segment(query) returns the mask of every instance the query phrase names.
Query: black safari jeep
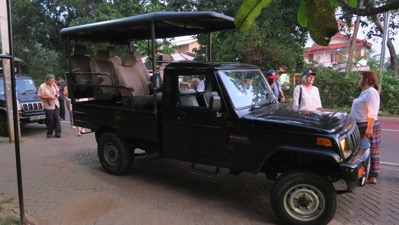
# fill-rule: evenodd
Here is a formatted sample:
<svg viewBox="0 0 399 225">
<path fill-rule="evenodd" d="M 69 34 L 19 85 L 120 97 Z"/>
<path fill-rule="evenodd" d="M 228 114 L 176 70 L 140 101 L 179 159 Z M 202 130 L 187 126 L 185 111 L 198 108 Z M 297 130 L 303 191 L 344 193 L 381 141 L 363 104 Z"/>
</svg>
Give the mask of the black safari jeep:
<svg viewBox="0 0 399 225">
<path fill-rule="evenodd" d="M 22 60 L 15 58 L 16 71 L 16 75 L 15 79 L 16 85 L 18 109 L 18 113 L 20 124 L 23 125 L 31 123 L 36 123 L 43 124 L 45 121 L 45 113 L 41 101 L 36 94 L 37 90 L 32 77 L 24 75 L 20 75 L 20 69 L 19 64 Z M 0 136 L 7 136 L 9 132 L 7 117 L 7 113 L 5 96 L 5 92 L 4 77 L 1 70 L 0 73 Z M 0 63 L 1 66 L 1 60 Z"/>
<path fill-rule="evenodd" d="M 192 163 L 191 172 L 205 175 L 216 174 L 220 167 L 229 169 L 232 174 L 238 175 L 243 172 L 265 174 L 266 179 L 275 180 L 270 195 L 272 207 L 276 215 L 287 224 L 327 224 L 334 216 L 336 209 L 336 191 L 332 183 L 342 179 L 346 181 L 348 190 L 364 185 L 369 166 L 369 148 L 360 147 L 360 136 L 357 126 L 348 114 L 325 109 L 309 112 L 294 111 L 290 105 L 278 104 L 259 67 L 244 64 L 188 61 L 172 62 L 158 72 L 157 61 L 152 64 L 154 73 L 149 87 L 146 78 L 148 71 L 142 69 L 141 60 L 134 57 L 133 50 L 125 47 L 129 53 L 122 57 L 122 65 L 104 65 L 101 71 L 92 66 L 89 71 L 83 71 L 82 59 L 75 63 L 74 55 L 68 54 L 70 66 L 67 75 L 69 94 L 72 99 L 75 124 L 93 130 L 98 144 L 98 155 L 102 166 L 108 173 L 118 175 L 128 172 L 136 156 L 135 148 Z M 234 19 L 214 12 L 162 12 L 129 17 L 62 29 L 61 34 L 65 40 L 68 50 L 82 41 L 87 44 L 108 43 L 130 46 L 131 41 L 151 38 L 152 50 L 157 38 L 163 38 L 234 29 Z M 199 164 L 216 168 L 214 172 L 207 172 L 198 168 Z M 161 74 L 162 85 L 157 87 L 156 82 L 157 74 Z M 154 50 L 149 57 L 155 59 Z"/>
</svg>

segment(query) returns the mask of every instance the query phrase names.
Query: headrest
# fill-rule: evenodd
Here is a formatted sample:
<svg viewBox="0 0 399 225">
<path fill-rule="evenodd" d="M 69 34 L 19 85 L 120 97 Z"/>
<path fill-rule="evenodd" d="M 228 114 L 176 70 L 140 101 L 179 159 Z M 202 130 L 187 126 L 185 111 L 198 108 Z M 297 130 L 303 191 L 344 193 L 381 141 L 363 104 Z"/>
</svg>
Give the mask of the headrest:
<svg viewBox="0 0 399 225">
<path fill-rule="evenodd" d="M 95 61 L 108 61 L 109 57 L 109 54 L 107 50 L 97 50 L 95 58 Z"/>
<path fill-rule="evenodd" d="M 135 50 L 134 49 L 133 53 L 136 59 L 136 61 L 137 61 L 141 60 L 142 56 L 143 55 L 139 52 Z"/>
<path fill-rule="evenodd" d="M 74 47 L 74 55 L 86 55 L 87 51 L 87 47 L 84 45 L 76 44 Z"/>
<path fill-rule="evenodd" d="M 109 57 L 115 57 L 117 52 L 115 47 L 113 46 L 108 46 L 107 48 L 109 55 Z"/>
<path fill-rule="evenodd" d="M 136 63 L 136 58 L 134 54 L 128 54 L 124 55 L 124 56 L 121 61 L 122 65 L 122 66 L 127 67 L 133 67 Z"/>
</svg>

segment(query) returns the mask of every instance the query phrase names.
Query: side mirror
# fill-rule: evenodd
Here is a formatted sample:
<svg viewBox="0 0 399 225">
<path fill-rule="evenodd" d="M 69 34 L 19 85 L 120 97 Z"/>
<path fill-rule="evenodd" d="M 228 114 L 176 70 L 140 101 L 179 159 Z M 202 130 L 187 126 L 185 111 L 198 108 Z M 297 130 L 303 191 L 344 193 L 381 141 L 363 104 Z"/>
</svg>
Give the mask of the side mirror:
<svg viewBox="0 0 399 225">
<path fill-rule="evenodd" d="M 212 111 L 219 111 L 221 108 L 221 100 L 219 96 L 218 95 L 214 95 L 212 96 L 211 96 L 210 100 L 210 104 L 209 104 Z"/>
</svg>

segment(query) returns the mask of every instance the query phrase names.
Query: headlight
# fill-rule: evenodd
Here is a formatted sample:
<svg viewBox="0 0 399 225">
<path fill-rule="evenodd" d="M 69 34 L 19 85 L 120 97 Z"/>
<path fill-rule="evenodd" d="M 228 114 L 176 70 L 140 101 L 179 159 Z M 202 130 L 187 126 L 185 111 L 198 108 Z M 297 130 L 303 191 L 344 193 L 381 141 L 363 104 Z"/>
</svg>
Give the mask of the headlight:
<svg viewBox="0 0 399 225">
<path fill-rule="evenodd" d="M 18 100 L 17 102 L 17 109 L 18 111 L 22 111 L 22 107 L 21 104 L 19 104 Z"/>
<path fill-rule="evenodd" d="M 341 140 L 340 143 L 341 149 L 343 153 L 345 159 L 349 157 L 351 155 L 352 151 L 352 150 L 348 144 L 348 142 L 346 138 L 345 138 Z"/>
</svg>

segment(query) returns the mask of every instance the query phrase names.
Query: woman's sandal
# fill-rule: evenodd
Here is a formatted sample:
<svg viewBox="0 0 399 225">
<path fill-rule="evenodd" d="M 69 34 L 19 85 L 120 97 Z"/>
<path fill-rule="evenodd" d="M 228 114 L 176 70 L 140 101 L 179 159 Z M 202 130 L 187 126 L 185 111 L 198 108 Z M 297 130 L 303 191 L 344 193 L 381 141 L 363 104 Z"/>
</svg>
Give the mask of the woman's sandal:
<svg viewBox="0 0 399 225">
<path fill-rule="evenodd" d="M 366 182 L 370 184 L 377 184 L 377 177 L 372 177 L 368 178 Z"/>
</svg>

